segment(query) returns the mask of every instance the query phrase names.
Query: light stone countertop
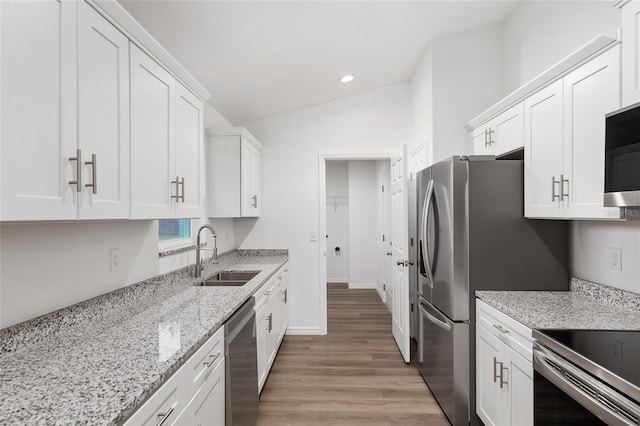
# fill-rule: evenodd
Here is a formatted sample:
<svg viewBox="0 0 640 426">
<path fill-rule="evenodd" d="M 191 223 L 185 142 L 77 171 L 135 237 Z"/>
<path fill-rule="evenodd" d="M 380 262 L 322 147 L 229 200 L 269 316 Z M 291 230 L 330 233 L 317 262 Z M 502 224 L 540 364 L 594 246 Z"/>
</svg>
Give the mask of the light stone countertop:
<svg viewBox="0 0 640 426">
<path fill-rule="evenodd" d="M 287 251 L 260 250 L 246 251 L 241 250 L 220 256 L 219 264 L 207 263 L 201 277 L 206 278 L 221 270 L 260 271 L 258 275 L 242 287 L 211 287 L 193 286 L 197 279 L 190 277 L 191 267 L 150 279 L 13 327 L 0 330 L 0 424 L 121 424 L 150 396 L 246 301 L 289 259 Z"/>
<path fill-rule="evenodd" d="M 640 295 L 573 278 L 571 282 L 571 291 L 476 291 L 476 297 L 532 329 L 593 329 L 640 330 Z"/>
</svg>

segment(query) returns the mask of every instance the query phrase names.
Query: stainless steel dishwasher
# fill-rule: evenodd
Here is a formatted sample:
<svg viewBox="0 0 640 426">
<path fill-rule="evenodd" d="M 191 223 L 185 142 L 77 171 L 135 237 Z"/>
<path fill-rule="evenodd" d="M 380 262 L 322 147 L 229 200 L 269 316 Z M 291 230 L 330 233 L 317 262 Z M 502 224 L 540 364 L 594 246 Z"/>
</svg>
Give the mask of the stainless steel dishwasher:
<svg viewBox="0 0 640 426">
<path fill-rule="evenodd" d="M 259 400 L 258 395 L 257 356 L 256 347 L 256 325 L 254 307 L 255 302 L 253 296 L 237 310 L 225 323 L 225 346 L 226 366 L 225 395 L 226 405 L 225 420 L 226 426 L 245 426 L 255 425 L 258 413 Z"/>
</svg>

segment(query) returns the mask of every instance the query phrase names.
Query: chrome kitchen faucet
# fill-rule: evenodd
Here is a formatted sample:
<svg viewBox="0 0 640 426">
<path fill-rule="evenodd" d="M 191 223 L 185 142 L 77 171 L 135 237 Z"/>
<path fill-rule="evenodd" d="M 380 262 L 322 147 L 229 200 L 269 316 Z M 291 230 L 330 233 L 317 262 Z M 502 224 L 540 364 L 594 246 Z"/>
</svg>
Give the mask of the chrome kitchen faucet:
<svg viewBox="0 0 640 426">
<path fill-rule="evenodd" d="M 208 224 L 203 224 L 199 229 L 197 233 L 196 246 L 196 261 L 195 266 L 194 277 L 198 278 L 201 277 L 201 273 L 203 268 L 202 263 L 200 252 L 202 250 L 212 250 L 212 263 L 218 263 L 217 242 L 217 234 L 213 227 Z M 211 249 L 201 248 L 200 243 L 200 237 L 201 231 L 206 228 L 210 230 L 213 236 L 214 240 L 214 247 Z"/>
</svg>

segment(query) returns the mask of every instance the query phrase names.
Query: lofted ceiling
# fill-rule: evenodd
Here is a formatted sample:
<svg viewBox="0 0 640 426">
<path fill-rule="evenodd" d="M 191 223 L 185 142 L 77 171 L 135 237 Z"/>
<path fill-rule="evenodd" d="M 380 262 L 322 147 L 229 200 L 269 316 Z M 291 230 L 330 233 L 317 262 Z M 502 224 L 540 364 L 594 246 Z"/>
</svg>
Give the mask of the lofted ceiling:
<svg viewBox="0 0 640 426">
<path fill-rule="evenodd" d="M 124 8 L 135 18 L 212 93 L 211 104 L 236 125 L 303 107 L 399 83 L 408 82 L 430 42 L 441 37 L 503 22 L 517 5 L 515 1 L 196 1 L 119 0 Z M 336 81 L 345 74 L 355 74 L 355 81 L 342 85 Z"/>
</svg>

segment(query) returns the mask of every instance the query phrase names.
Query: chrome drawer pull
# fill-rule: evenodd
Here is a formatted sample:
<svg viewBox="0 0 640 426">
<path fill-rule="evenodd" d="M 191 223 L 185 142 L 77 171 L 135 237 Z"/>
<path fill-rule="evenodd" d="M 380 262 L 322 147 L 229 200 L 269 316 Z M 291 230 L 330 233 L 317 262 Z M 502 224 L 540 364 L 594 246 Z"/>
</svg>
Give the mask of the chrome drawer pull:
<svg viewBox="0 0 640 426">
<path fill-rule="evenodd" d="M 84 187 L 90 187 L 92 188 L 92 192 L 93 194 L 97 194 L 97 158 L 96 154 L 92 154 L 92 161 L 89 161 L 85 162 L 85 165 L 91 165 L 92 167 L 92 183 L 84 185 L 86 186 Z"/>
<path fill-rule="evenodd" d="M 166 420 L 167 420 L 174 410 L 174 407 L 172 407 L 165 413 L 160 413 L 156 416 L 160 418 L 158 422 L 157 421 L 156 426 L 160 426 L 164 424 Z"/>
<path fill-rule="evenodd" d="M 221 352 L 217 352 L 215 355 L 211 355 L 209 356 L 210 360 L 209 362 L 203 362 L 203 365 L 207 366 L 205 367 L 207 368 L 211 366 L 217 360 L 221 354 Z"/>
<path fill-rule="evenodd" d="M 509 332 L 509 330 L 499 325 L 492 324 L 494 325 L 492 326 L 504 334 L 508 334 Z"/>
</svg>

